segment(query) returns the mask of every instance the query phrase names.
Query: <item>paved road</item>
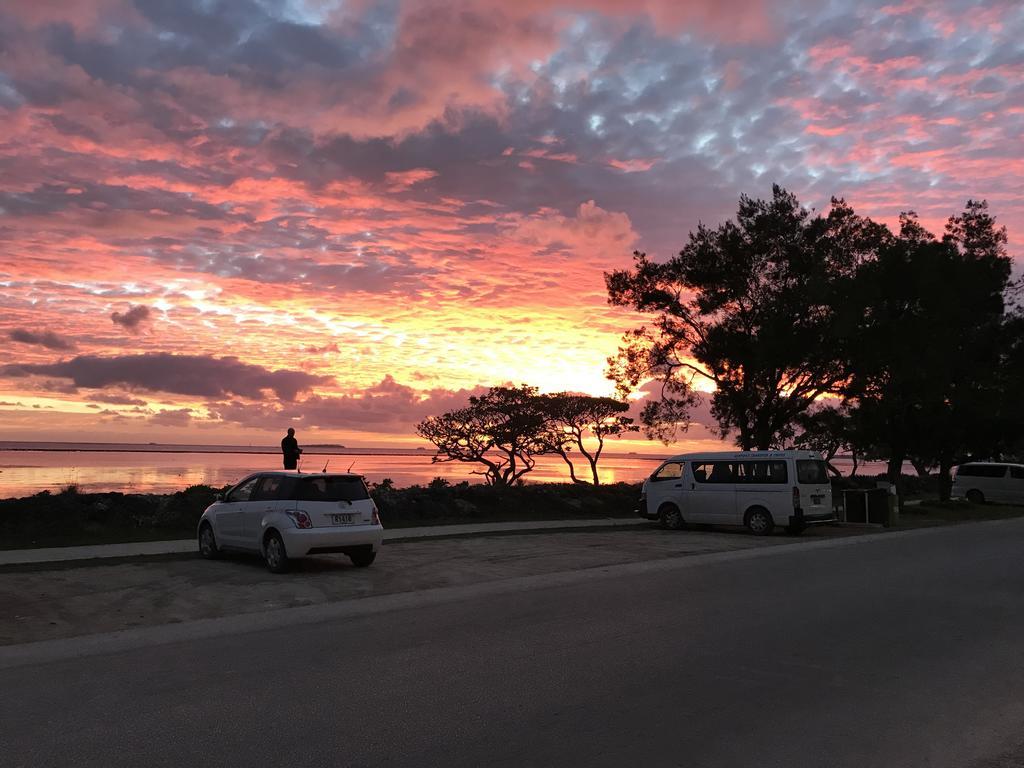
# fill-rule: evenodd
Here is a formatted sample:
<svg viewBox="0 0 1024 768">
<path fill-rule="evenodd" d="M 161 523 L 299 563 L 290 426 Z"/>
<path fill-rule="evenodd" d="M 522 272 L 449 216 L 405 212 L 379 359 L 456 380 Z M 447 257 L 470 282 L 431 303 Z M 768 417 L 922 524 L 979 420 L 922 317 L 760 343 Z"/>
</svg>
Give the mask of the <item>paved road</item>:
<svg viewBox="0 0 1024 768">
<path fill-rule="evenodd" d="M 339 620 L 151 647 L 0 671 L 0 727 L 3 766 L 483 766 L 986 766 L 1024 766 L 1024 520 L 725 554 L 590 570 L 540 589 L 535 577 L 451 599 Z"/>
</svg>

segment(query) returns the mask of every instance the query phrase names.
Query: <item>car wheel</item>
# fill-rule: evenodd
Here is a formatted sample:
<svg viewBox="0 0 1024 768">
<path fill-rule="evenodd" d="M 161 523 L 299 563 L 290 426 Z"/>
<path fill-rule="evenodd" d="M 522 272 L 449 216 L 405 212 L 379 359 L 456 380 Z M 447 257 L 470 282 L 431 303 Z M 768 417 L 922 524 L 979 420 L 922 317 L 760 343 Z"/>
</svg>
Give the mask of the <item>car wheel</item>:
<svg viewBox="0 0 1024 768">
<path fill-rule="evenodd" d="M 375 560 L 376 552 L 372 550 L 351 553 L 348 555 L 352 563 L 355 567 L 364 568 L 370 566 Z"/>
<path fill-rule="evenodd" d="M 659 511 L 659 519 L 662 527 L 666 529 L 675 530 L 679 530 L 683 528 L 685 523 L 678 507 L 673 504 L 664 504 Z"/>
<path fill-rule="evenodd" d="M 198 546 L 201 556 L 206 559 L 216 559 L 220 557 L 221 552 L 217 545 L 214 533 L 212 527 L 209 523 L 204 523 L 199 530 L 198 539 Z"/>
<path fill-rule="evenodd" d="M 985 504 L 985 499 L 983 493 L 975 488 L 966 492 L 966 498 L 968 502 L 975 504 Z"/>
<path fill-rule="evenodd" d="M 264 557 L 267 568 L 273 573 L 286 573 L 289 569 L 289 563 L 284 543 L 279 533 L 275 531 L 270 531 L 267 535 L 264 542 Z"/>
<path fill-rule="evenodd" d="M 755 507 L 748 511 L 745 518 L 745 524 L 748 529 L 756 535 L 766 535 L 772 532 L 775 525 L 770 513 L 766 509 L 759 507 Z"/>
</svg>

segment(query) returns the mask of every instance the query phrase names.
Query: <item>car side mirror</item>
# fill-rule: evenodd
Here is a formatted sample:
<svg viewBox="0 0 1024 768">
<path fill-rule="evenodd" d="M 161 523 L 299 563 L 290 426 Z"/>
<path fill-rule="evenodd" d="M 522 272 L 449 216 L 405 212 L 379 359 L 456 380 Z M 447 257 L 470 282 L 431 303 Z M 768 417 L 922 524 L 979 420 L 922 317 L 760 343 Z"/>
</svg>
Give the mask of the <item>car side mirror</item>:
<svg viewBox="0 0 1024 768">
<path fill-rule="evenodd" d="M 215 494 L 215 500 L 219 502 L 221 502 L 225 500 L 225 494 L 223 493 L 219 493 Z"/>
</svg>

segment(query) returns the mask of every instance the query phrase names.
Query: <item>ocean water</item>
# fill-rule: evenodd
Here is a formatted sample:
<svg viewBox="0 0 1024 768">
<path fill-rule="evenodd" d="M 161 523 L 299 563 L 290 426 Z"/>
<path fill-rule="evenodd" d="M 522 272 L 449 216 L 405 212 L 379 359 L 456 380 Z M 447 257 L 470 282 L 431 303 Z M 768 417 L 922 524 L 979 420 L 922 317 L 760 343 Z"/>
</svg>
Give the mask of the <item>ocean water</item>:
<svg viewBox="0 0 1024 768">
<path fill-rule="evenodd" d="M 0 444 L 0 498 L 22 497 L 44 490 L 54 492 L 73 484 L 82 492 L 164 493 L 180 490 L 191 485 L 202 484 L 218 487 L 236 482 L 251 471 L 281 468 L 281 452 L 268 449 L 241 447 L 93 445 L 72 447 L 68 444 Z M 305 448 L 301 469 L 313 472 L 324 469 L 350 471 L 364 475 L 370 483 L 389 478 L 399 487 L 429 483 L 434 477 L 442 477 L 452 482 L 482 482 L 482 477 L 471 473 L 474 467 L 461 463 L 431 463 L 432 451 L 371 449 L 365 451 Z M 606 454 L 600 460 L 599 471 L 602 482 L 637 482 L 650 473 L 660 459 L 656 456 Z M 568 469 L 559 457 L 542 457 L 526 478 L 531 482 L 569 482 Z M 589 478 L 589 467 L 577 468 L 577 473 Z"/>
<path fill-rule="evenodd" d="M 281 468 L 280 451 L 266 446 L 211 446 L 150 444 L 24 443 L 0 442 L 0 498 L 22 497 L 44 490 L 55 492 L 72 485 L 84 492 L 167 493 L 198 484 L 219 487 L 234 483 L 252 471 Z M 327 469 L 358 472 L 374 483 L 390 478 L 398 488 L 427 483 L 438 476 L 453 482 L 483 482 L 480 475 L 472 474 L 474 467 L 463 463 L 431 463 L 432 451 L 413 449 L 346 449 L 339 446 L 305 447 L 301 469 L 312 472 Z M 659 455 L 652 444 L 651 454 L 605 452 L 598 465 L 602 483 L 638 482 L 650 474 L 662 458 L 678 451 L 669 448 Z M 540 457 L 534 470 L 525 476 L 526 482 L 569 482 L 568 469 L 560 457 Z M 868 475 L 884 471 L 882 463 L 861 463 L 860 474 Z M 839 470 L 848 473 L 849 462 L 839 457 L 833 462 Z M 590 477 L 585 461 L 576 468 L 579 477 Z"/>
</svg>

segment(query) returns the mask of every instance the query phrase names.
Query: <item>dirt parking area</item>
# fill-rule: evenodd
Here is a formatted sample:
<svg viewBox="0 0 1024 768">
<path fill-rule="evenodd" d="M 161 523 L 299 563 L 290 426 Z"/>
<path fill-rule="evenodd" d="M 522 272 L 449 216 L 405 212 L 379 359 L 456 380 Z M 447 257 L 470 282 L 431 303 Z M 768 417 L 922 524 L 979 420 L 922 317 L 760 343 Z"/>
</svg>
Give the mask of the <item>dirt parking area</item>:
<svg viewBox="0 0 1024 768">
<path fill-rule="evenodd" d="M 344 556 L 323 556 L 300 561 L 289 575 L 271 575 L 258 558 L 233 554 L 218 561 L 205 561 L 196 556 L 171 556 L 123 561 L 96 561 L 30 566 L 10 566 L 0 569 L 0 646 L 299 606 L 313 605 L 373 596 L 658 559 L 793 543 L 785 534 L 759 538 L 740 532 L 708 531 L 666 531 L 653 527 L 636 529 L 522 534 L 424 540 L 386 544 L 372 567 L 355 569 Z M 823 526 L 804 534 L 809 540 L 849 534 L 849 530 Z"/>
</svg>

